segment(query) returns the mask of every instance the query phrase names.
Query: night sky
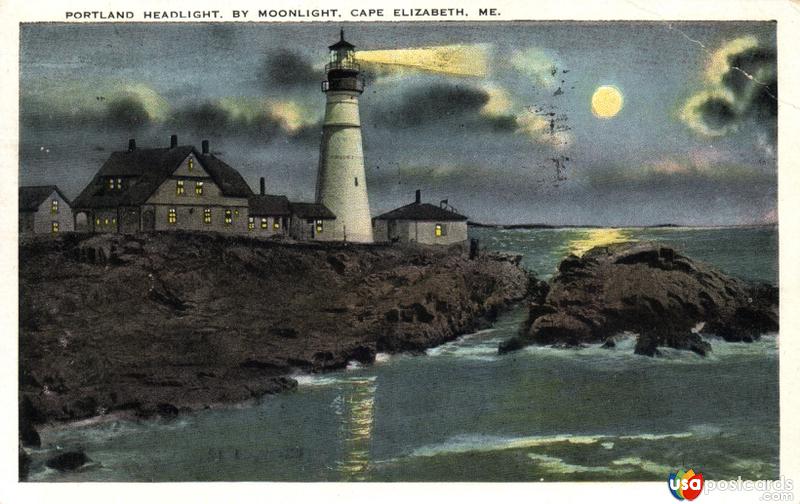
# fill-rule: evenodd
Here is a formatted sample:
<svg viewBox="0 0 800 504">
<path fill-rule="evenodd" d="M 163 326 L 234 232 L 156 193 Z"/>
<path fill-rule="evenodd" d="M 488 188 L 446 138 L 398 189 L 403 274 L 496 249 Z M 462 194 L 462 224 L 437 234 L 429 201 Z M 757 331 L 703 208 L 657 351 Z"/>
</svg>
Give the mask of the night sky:
<svg viewBox="0 0 800 504">
<path fill-rule="evenodd" d="M 753 224 L 776 221 L 777 68 L 774 23 L 762 22 L 640 23 L 549 22 L 545 23 L 502 23 L 344 23 L 346 38 L 363 51 L 434 48 L 427 52 L 397 51 L 364 54 L 367 87 L 361 102 L 366 171 L 373 216 L 413 200 L 415 189 L 422 189 L 423 199 L 437 204 L 442 198 L 472 219 L 483 222 L 611 225 L 615 226 L 672 223 L 691 225 Z M 320 89 L 328 45 L 338 40 L 339 24 L 173 24 L 23 25 L 21 33 L 20 118 L 20 184 L 58 184 L 68 197 L 75 197 L 113 150 L 124 150 L 130 137 L 141 147 L 168 147 L 170 134 L 177 134 L 181 144 L 195 144 L 209 138 L 212 152 L 240 171 L 256 191 L 259 176 L 266 176 L 268 192 L 308 201 L 313 199 L 324 96 Z M 622 95 L 622 108 L 611 117 L 598 117 L 592 110 L 592 96 L 600 86 L 612 86 Z M 459 68 L 417 68 L 415 56 L 456 53 Z"/>
</svg>

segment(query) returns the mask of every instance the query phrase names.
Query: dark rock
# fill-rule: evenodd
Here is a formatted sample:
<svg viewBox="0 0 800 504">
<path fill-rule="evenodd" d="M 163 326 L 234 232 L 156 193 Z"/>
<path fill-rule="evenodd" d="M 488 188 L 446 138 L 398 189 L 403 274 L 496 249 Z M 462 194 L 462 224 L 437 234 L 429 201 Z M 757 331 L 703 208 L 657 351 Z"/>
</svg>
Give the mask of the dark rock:
<svg viewBox="0 0 800 504">
<path fill-rule="evenodd" d="M 766 285 L 753 285 L 728 276 L 709 266 L 681 255 L 673 249 L 650 243 L 624 243 L 591 249 L 581 257 L 570 255 L 559 265 L 559 273 L 551 279 L 546 297 L 542 302 L 532 303 L 520 335 L 500 347 L 505 351 L 526 344 L 556 344 L 570 346 L 592 343 L 603 343 L 607 348 L 613 345 L 612 336 L 625 331 L 639 334 L 634 353 L 651 356 L 658 355 L 658 347 L 668 347 L 691 351 L 705 356 L 712 347 L 691 329 L 701 322 L 705 322 L 704 333 L 718 335 L 730 341 L 752 341 L 764 333 L 778 331 L 778 296 L 776 288 Z"/>
<path fill-rule="evenodd" d="M 342 260 L 335 256 L 328 256 L 327 260 L 328 262 L 337 274 L 341 275 L 345 273 L 346 267 L 345 263 Z"/>
<path fill-rule="evenodd" d="M 527 294 L 532 303 L 543 304 L 545 300 L 550 288 L 548 283 L 538 279 L 534 276 L 530 274 L 529 279 Z"/>
<path fill-rule="evenodd" d="M 271 362 L 266 362 L 251 358 L 249 358 L 239 364 L 239 366 L 243 368 L 248 368 L 262 370 L 277 370 L 281 371 L 285 369 L 285 367 Z M 215 376 L 212 374 L 206 374 L 206 376 Z"/>
<path fill-rule="evenodd" d="M 535 319 L 532 328 L 532 334 L 536 343 L 544 344 L 563 343 L 574 345 L 590 340 L 592 336 L 591 330 L 587 324 L 578 318 L 568 315 L 562 312 L 557 312 L 544 315 Z"/>
<path fill-rule="evenodd" d="M 18 477 L 19 481 L 26 481 L 28 477 L 30 471 L 31 459 L 27 452 L 23 448 L 21 444 L 18 447 Z"/>
<path fill-rule="evenodd" d="M 63 472 L 74 471 L 78 469 L 89 462 L 91 460 L 82 452 L 76 451 L 62 453 L 51 458 L 46 461 L 45 465 L 50 468 Z"/>
<path fill-rule="evenodd" d="M 171 309 L 178 311 L 183 311 L 188 308 L 187 304 L 181 299 L 169 288 L 165 284 L 159 280 L 154 280 L 154 284 L 149 293 L 149 298 Z"/>
<path fill-rule="evenodd" d="M 179 413 L 179 409 L 172 404 L 166 403 L 158 403 L 156 406 L 156 413 L 163 418 L 170 419 L 176 417 Z"/>
<path fill-rule="evenodd" d="M 395 308 L 393 308 L 385 313 L 384 317 L 387 322 L 394 323 L 399 322 L 400 318 L 399 311 Z"/>
<path fill-rule="evenodd" d="M 500 343 L 498 350 L 499 354 L 503 354 L 513 352 L 519 350 L 523 348 L 528 345 L 520 336 L 515 336 L 504 341 Z"/>
<path fill-rule="evenodd" d="M 534 303 L 529 304 L 528 319 L 531 323 L 532 322 L 536 321 L 539 317 L 557 312 L 556 308 L 550 305 Z"/>
<path fill-rule="evenodd" d="M 354 360 L 363 364 L 369 364 L 375 361 L 376 352 L 375 348 L 364 346 L 358 346 L 350 352 L 349 360 Z"/>
<path fill-rule="evenodd" d="M 427 308 L 423 305 L 419 303 L 414 303 L 411 307 L 414 312 L 415 317 L 418 322 L 429 323 L 435 319 L 435 316 L 429 312 Z"/>
<path fill-rule="evenodd" d="M 436 247 L 311 243 L 284 243 L 218 233 L 141 233 L 132 238 L 119 235 L 82 235 L 74 240 L 39 236 L 21 238 L 19 254 L 27 259 L 19 265 L 20 333 L 20 396 L 31 398 L 46 420 L 65 421 L 126 409 L 142 417 L 159 415 L 157 404 L 169 404 L 166 415 L 216 404 L 242 401 L 294 387 L 295 381 L 283 377 L 298 368 L 308 373 L 344 368 L 350 360 L 372 362 L 375 352 L 420 352 L 480 327 L 481 320 L 524 298 L 531 280 L 515 259 L 481 252 L 471 261 L 465 253 Z M 61 338 L 68 338 L 68 347 L 62 350 Z M 113 263 L 123 255 L 125 264 Z"/>
<path fill-rule="evenodd" d="M 292 339 L 297 337 L 298 335 L 296 330 L 292 328 L 286 328 L 274 327 L 270 328 L 269 332 L 283 338 L 290 338 Z"/>
<path fill-rule="evenodd" d="M 41 439 L 34 425 L 36 421 L 41 421 L 41 414 L 33 405 L 29 397 L 23 396 L 20 402 L 18 420 L 19 418 L 19 438 L 22 445 L 28 447 L 41 447 Z"/>
<path fill-rule="evenodd" d="M 605 340 L 606 341 L 602 344 L 602 348 L 610 349 L 616 347 L 616 343 L 613 338 L 609 338 Z"/>
</svg>

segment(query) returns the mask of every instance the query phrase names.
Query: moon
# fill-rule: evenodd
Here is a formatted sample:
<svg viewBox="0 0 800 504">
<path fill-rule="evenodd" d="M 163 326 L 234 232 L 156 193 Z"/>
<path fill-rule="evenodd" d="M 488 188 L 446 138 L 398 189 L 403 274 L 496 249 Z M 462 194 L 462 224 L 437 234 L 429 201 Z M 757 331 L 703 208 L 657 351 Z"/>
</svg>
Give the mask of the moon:
<svg viewBox="0 0 800 504">
<path fill-rule="evenodd" d="M 617 115 L 623 107 L 624 101 L 623 96 L 620 90 L 614 86 L 610 85 L 604 85 L 597 88 L 591 98 L 591 108 L 592 112 L 597 118 L 608 119 Z"/>
</svg>

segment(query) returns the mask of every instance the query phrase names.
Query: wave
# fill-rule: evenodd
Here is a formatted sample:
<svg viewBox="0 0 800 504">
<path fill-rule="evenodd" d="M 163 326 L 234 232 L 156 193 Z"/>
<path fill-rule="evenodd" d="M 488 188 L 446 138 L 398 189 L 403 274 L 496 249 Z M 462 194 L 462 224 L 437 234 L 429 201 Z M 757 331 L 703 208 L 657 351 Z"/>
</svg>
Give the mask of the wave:
<svg viewBox="0 0 800 504">
<path fill-rule="evenodd" d="M 476 452 L 487 452 L 540 447 L 558 444 L 588 445 L 601 444 L 608 450 L 608 443 L 612 442 L 611 447 L 613 448 L 613 440 L 629 440 L 654 441 L 667 439 L 688 438 L 696 435 L 691 432 L 680 432 L 676 433 L 646 433 L 630 435 L 615 435 L 605 434 L 587 435 L 561 434 L 545 436 L 506 437 L 479 435 L 462 435 L 451 438 L 441 443 L 422 446 L 412 451 L 410 457 L 430 457 L 448 454 Z"/>
<path fill-rule="evenodd" d="M 364 384 L 373 382 L 378 378 L 375 376 L 352 376 L 337 374 L 297 374 L 290 377 L 298 382 L 298 386 L 326 386 L 342 384 Z"/>
<path fill-rule="evenodd" d="M 561 458 L 535 453 L 528 453 L 527 457 L 536 462 L 537 466 L 550 473 L 564 474 L 587 473 L 592 473 L 596 472 L 605 473 L 613 472 L 611 468 L 603 466 L 589 466 L 567 463 Z M 545 478 L 540 478 L 541 482 Z"/>
<path fill-rule="evenodd" d="M 621 472 L 631 472 L 637 469 L 661 477 L 670 473 L 674 468 L 668 465 L 655 462 L 637 457 L 627 457 L 611 461 L 610 465 L 590 466 L 568 463 L 561 458 L 535 453 L 528 453 L 527 457 L 536 462 L 537 467 L 542 469 L 549 473 L 563 475 L 569 474 L 592 473 L 604 473 L 617 474 Z M 540 478 L 541 482 L 545 478 Z"/>
</svg>

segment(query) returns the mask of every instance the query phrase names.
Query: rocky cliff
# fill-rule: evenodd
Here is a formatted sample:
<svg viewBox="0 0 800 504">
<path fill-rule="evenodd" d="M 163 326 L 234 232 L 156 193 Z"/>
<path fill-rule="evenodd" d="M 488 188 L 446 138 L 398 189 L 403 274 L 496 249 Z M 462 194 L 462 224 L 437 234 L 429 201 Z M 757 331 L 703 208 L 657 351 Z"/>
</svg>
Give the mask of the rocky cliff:
<svg viewBox="0 0 800 504">
<path fill-rule="evenodd" d="M 505 306 L 525 296 L 529 281 L 517 258 L 483 253 L 472 259 L 456 250 L 332 244 L 291 244 L 209 234 L 167 233 L 136 236 L 70 234 L 57 237 L 24 238 L 20 245 L 20 353 L 21 433 L 36 442 L 28 424 L 84 418 L 123 410 L 143 415 L 173 415 L 182 410 L 240 401 L 295 386 L 289 375 L 297 371 L 312 372 L 344 367 L 351 359 L 370 363 L 378 352 L 420 351 L 470 331 Z"/>
<path fill-rule="evenodd" d="M 608 346 L 614 346 L 614 337 L 626 331 L 637 333 L 636 353 L 652 356 L 658 354 L 658 346 L 690 350 L 703 356 L 711 349 L 701 334 L 715 335 L 730 341 L 753 341 L 764 333 L 778 331 L 778 288 L 768 285 L 754 285 L 726 275 L 712 267 L 684 256 L 667 247 L 652 243 L 626 243 L 592 249 L 580 257 L 572 255 L 561 262 L 558 273 L 548 283 L 540 282 L 535 285 L 536 292 L 520 335 L 501 344 L 500 352 L 513 351 L 530 344 L 550 344 L 570 346 L 601 342 Z"/>
</svg>

